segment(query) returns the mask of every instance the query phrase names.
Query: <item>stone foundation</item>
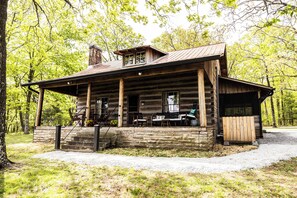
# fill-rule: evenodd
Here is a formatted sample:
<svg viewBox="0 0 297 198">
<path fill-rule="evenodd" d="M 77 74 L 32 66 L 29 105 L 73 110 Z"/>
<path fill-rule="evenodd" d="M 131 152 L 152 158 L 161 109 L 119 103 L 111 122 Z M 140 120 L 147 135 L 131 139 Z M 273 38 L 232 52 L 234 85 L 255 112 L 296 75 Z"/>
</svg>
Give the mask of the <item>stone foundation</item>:
<svg viewBox="0 0 297 198">
<path fill-rule="evenodd" d="M 117 147 L 132 147 L 155 148 L 178 149 L 207 150 L 212 149 L 214 143 L 214 139 L 213 134 L 214 128 L 212 127 L 201 128 L 197 127 L 124 127 L 118 128 L 114 127 L 110 128 L 108 133 L 113 133 L 116 137 L 116 143 Z M 34 131 L 34 142 L 54 142 L 55 136 L 55 127 L 50 127 L 43 126 L 37 127 Z M 94 134 L 94 127 L 86 127 L 82 128 L 78 127 L 73 130 L 65 140 L 63 139 L 66 135 L 73 127 L 66 127 L 62 129 L 62 133 L 61 137 L 62 143 L 66 141 L 70 141 L 72 137 L 76 136 L 78 134 L 85 133 Z M 107 128 L 103 127 L 100 131 L 101 131 L 101 135 L 105 134 Z"/>
<path fill-rule="evenodd" d="M 118 143 L 117 141 L 119 147 L 140 147 L 151 148 L 182 149 L 207 150 L 212 149 L 214 140 L 213 139 L 213 128 L 181 127 L 124 127 L 126 128 L 116 129 L 118 133 Z"/>
</svg>

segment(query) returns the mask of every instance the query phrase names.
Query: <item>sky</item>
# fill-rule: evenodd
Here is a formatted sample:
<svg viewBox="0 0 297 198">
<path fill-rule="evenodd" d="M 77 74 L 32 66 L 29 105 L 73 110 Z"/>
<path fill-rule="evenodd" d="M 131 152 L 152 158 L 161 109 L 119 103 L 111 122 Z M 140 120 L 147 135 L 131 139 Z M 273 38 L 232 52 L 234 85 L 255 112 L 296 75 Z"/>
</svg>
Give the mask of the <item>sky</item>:
<svg viewBox="0 0 297 198">
<path fill-rule="evenodd" d="M 155 18 L 152 14 L 152 12 L 145 7 L 144 2 L 145 1 L 141 1 L 138 5 L 138 9 L 141 14 L 146 13 L 146 15 L 149 19 L 149 23 L 145 25 L 131 21 L 128 21 L 128 24 L 131 25 L 136 33 L 139 33 L 145 37 L 145 43 L 143 44 L 151 44 L 151 41 L 155 38 L 159 36 L 164 32 L 166 31 L 166 28 L 162 28 L 157 24 L 153 22 L 154 18 Z M 173 28 L 179 27 L 180 26 L 184 28 L 188 28 L 190 24 L 186 18 L 187 14 L 186 10 L 184 9 L 182 10 L 176 14 L 171 14 L 169 20 L 169 26 Z M 228 44 L 231 44 L 238 40 L 239 40 L 241 34 L 239 32 L 233 31 L 232 33 L 231 31 L 232 36 L 230 38 L 226 38 L 225 42 Z M 209 13 L 210 11 L 210 7 L 205 5 L 199 5 L 198 10 L 201 15 L 205 15 Z M 226 23 L 223 18 L 215 17 L 215 16 L 208 19 L 218 25 Z"/>
</svg>

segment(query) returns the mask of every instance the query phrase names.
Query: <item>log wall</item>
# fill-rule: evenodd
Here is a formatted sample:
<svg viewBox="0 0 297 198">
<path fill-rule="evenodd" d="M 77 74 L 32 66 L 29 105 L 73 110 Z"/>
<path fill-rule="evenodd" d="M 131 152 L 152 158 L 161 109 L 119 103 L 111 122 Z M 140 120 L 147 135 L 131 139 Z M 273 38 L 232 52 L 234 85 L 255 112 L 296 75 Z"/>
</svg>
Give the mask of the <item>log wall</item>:
<svg viewBox="0 0 297 198">
<path fill-rule="evenodd" d="M 180 97 L 180 112 L 189 112 L 192 107 L 193 103 L 198 101 L 197 72 L 187 72 L 185 73 L 180 73 L 168 75 L 161 75 L 153 77 L 146 77 L 142 78 L 125 80 L 124 95 L 124 110 L 123 125 L 127 126 L 128 121 L 127 100 L 127 96 L 132 95 L 139 95 L 139 104 L 145 104 L 143 105 L 139 105 L 139 112 L 143 113 L 144 117 L 149 117 L 156 113 L 162 113 L 162 96 L 164 92 L 171 91 L 179 91 Z M 119 83 L 118 81 L 111 81 L 113 82 L 96 83 L 92 83 L 91 106 L 91 114 L 95 112 L 95 103 L 97 98 L 107 97 L 109 101 L 109 111 L 112 111 L 113 109 L 118 107 Z M 214 116 L 214 96 L 213 87 L 209 80 L 205 78 L 205 93 L 206 105 L 207 121 L 208 125 L 212 125 L 214 122 L 213 118 Z M 77 105 L 78 110 L 86 105 L 87 87 L 85 86 L 79 86 L 79 93 Z M 117 119 L 116 114 L 113 119 Z"/>
</svg>

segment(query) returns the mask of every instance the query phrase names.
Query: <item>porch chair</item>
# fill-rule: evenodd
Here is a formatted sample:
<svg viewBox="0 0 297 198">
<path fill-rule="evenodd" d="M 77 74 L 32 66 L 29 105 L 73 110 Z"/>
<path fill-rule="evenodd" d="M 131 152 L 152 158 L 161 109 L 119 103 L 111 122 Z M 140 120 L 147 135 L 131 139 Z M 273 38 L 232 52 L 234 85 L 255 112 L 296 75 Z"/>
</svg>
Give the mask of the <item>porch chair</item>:
<svg viewBox="0 0 297 198">
<path fill-rule="evenodd" d="M 189 113 L 179 115 L 184 118 L 186 123 L 184 124 L 188 125 L 189 124 L 191 120 L 197 119 L 196 115 L 197 113 L 197 102 L 194 102 L 192 107 Z"/>
<path fill-rule="evenodd" d="M 134 128 L 136 126 L 142 126 L 147 125 L 147 119 L 143 118 L 143 117 L 142 113 L 134 113 L 133 118 L 133 124 Z"/>
<path fill-rule="evenodd" d="M 157 114 L 153 114 L 151 117 L 153 118 L 151 118 L 152 122 L 152 127 L 153 125 L 160 126 L 162 125 L 162 121 L 165 119 L 165 115 L 162 113 L 155 113 Z"/>
</svg>

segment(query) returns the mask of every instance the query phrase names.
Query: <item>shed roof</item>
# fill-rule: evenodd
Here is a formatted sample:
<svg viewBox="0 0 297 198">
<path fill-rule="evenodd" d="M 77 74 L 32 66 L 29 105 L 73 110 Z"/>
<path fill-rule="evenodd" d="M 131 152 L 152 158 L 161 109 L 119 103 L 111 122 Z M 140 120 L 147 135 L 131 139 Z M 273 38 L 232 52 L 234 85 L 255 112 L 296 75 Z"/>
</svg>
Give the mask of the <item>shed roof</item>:
<svg viewBox="0 0 297 198">
<path fill-rule="evenodd" d="M 219 78 L 223 80 L 225 80 L 230 81 L 234 83 L 238 83 L 246 85 L 261 88 L 259 89 L 271 90 L 271 91 L 275 89 L 275 88 L 268 86 L 267 86 L 260 84 L 255 83 L 242 80 L 232 78 L 228 77 L 224 77 L 220 76 Z"/>
<path fill-rule="evenodd" d="M 227 77 L 221 77 L 220 75 L 219 80 L 220 87 L 219 85 L 220 91 L 220 95 L 222 90 L 223 93 L 230 94 L 235 93 L 250 92 L 259 91 L 260 93 L 260 99 L 259 97 L 260 102 L 262 102 L 269 96 L 273 95 L 273 92 L 275 88 L 268 86 L 263 85 L 250 82 Z M 236 87 L 235 91 L 234 88 L 234 87 Z M 227 82 L 227 87 L 226 85 Z M 225 87 L 224 85 L 225 83 Z M 229 87 L 228 85 L 229 83 Z"/>
</svg>

